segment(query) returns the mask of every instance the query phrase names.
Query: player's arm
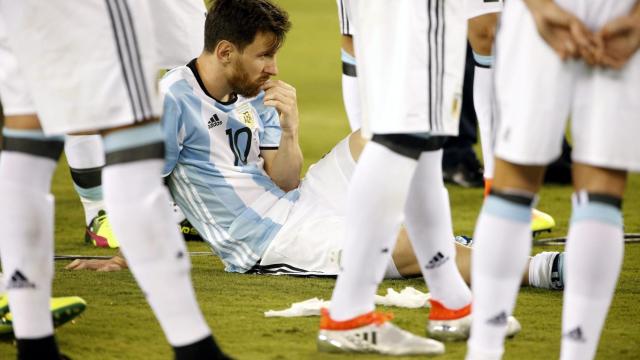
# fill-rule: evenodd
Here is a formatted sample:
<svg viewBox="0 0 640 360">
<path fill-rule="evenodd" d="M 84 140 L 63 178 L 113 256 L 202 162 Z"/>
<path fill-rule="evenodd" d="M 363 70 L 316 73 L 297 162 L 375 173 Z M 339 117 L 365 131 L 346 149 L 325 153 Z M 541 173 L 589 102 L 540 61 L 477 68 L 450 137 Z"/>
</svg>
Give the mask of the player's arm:
<svg viewBox="0 0 640 360">
<path fill-rule="evenodd" d="M 552 0 L 524 0 L 532 15 L 536 24 L 538 31 L 547 44 L 564 60 L 566 59 L 582 57 L 589 63 L 595 63 L 596 59 L 596 49 L 594 37 L 580 19 L 562 8 Z"/>
<path fill-rule="evenodd" d="M 599 64 L 616 69 L 621 69 L 637 51 L 640 47 L 640 0 L 638 0 L 629 14 L 614 19 L 606 23 L 600 31 L 596 35 L 596 39 L 599 45 L 600 51 L 598 55 Z"/>
<path fill-rule="evenodd" d="M 97 271 L 106 272 L 118 271 L 129 268 L 124 257 L 120 251 L 117 255 L 109 259 L 77 259 L 72 262 L 65 267 L 65 269 L 70 270 L 93 270 Z"/>
<path fill-rule="evenodd" d="M 262 87 L 265 92 L 264 105 L 274 107 L 279 113 L 280 126 L 282 131 L 278 150 L 262 150 L 261 155 L 264 160 L 264 167 L 266 172 L 277 185 L 282 189 L 286 191 L 292 190 L 298 186 L 300 181 L 300 174 L 303 162 L 303 156 L 299 145 L 298 132 L 299 122 L 297 104 L 296 90 L 290 85 L 279 80 L 270 80 Z"/>
</svg>

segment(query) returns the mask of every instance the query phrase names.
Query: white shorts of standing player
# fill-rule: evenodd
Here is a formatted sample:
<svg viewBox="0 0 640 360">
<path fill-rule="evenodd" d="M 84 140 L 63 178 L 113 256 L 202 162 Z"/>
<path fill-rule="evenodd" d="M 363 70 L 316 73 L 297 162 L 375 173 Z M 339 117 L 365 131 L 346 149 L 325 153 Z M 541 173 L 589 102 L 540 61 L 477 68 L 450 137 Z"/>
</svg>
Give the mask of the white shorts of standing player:
<svg viewBox="0 0 640 360">
<path fill-rule="evenodd" d="M 496 143 L 496 156 L 507 161 L 524 165 L 546 165 L 559 156 L 568 118 L 571 113 L 572 155 L 573 161 L 595 166 L 633 171 L 640 171 L 640 156 L 635 144 L 640 133 L 640 102 L 637 97 L 640 83 L 640 54 L 636 53 L 622 71 L 618 71 L 589 67 L 581 61 L 562 61 L 538 34 L 532 17 L 521 0 L 506 2 L 504 12 L 510 15 L 504 16 L 496 42 L 496 66 L 495 83 L 499 122 Z M 628 13 L 636 0 L 607 1 L 601 0 L 558 0 L 559 5 L 581 18 L 589 28 L 598 29 L 608 20 Z M 509 101 L 502 95 L 516 93 L 517 97 L 509 96 Z M 590 6 L 583 6 L 587 1 Z"/>
</svg>

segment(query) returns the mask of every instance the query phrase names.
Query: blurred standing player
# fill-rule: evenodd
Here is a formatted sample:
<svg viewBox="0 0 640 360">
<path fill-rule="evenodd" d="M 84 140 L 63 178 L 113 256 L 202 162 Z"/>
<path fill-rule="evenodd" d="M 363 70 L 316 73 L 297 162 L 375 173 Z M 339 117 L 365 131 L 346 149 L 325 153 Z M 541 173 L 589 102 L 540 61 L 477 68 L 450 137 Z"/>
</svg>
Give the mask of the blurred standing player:
<svg viewBox="0 0 640 360">
<path fill-rule="evenodd" d="M 531 234 L 528 228 L 530 212 L 541 185 L 545 168 L 560 152 L 567 117 L 571 114 L 574 145 L 572 157 L 574 186 L 573 211 L 566 247 L 565 280 L 561 359 L 589 359 L 594 357 L 601 332 L 615 288 L 622 261 L 624 248 L 621 206 L 628 171 L 640 171 L 640 154 L 632 147 L 640 130 L 638 94 L 640 79 L 640 1 L 572 0 L 551 1 L 547 0 L 513 0 L 506 3 L 497 40 L 495 85 L 499 124 L 496 140 L 496 164 L 493 188 L 483 207 L 476 228 L 472 273 L 474 296 L 474 320 L 466 359 L 499 359 L 502 355 L 506 316 L 513 311 L 518 287 L 518 275 L 531 248 Z"/>
<path fill-rule="evenodd" d="M 157 317 L 178 359 L 224 357 L 215 343 L 196 302 L 189 274 L 190 264 L 184 244 L 171 218 L 168 195 L 159 175 L 163 164 L 164 145 L 157 118 L 159 114 L 156 74 L 162 59 L 156 48 L 151 14 L 164 26 L 171 21 L 172 13 L 154 13 L 150 2 L 125 0 L 72 2 L 0 1 L 0 14 L 7 29 L 10 48 L 15 55 L 40 118 L 6 118 L 4 130 L 4 149 L 0 162 L 0 196 L 3 200 L 0 206 L 0 249 L 17 341 L 19 357 L 26 359 L 54 359 L 59 357 L 48 306 L 53 274 L 53 198 L 50 192 L 51 178 L 63 146 L 63 138 L 57 135 L 72 132 L 102 130 L 107 162 L 102 172 L 105 204 L 110 214 L 113 227 L 134 274 Z M 14 224 L 29 224 L 20 228 Z"/>
<path fill-rule="evenodd" d="M 429 328 L 431 335 L 443 338 L 459 336 L 465 320 L 470 318 L 471 293 L 455 266 L 455 249 L 450 240 L 453 236 L 447 193 L 442 180 L 441 164 L 443 135 L 456 135 L 458 128 L 466 31 L 462 1 L 368 1 L 357 0 L 349 2 L 351 25 L 355 25 L 355 52 L 359 60 L 358 77 L 364 133 L 373 137 L 364 149 L 349 186 L 347 213 L 347 236 L 341 259 L 342 270 L 338 277 L 329 310 L 323 312 L 318 339 L 320 351 L 373 352 L 398 355 L 415 354 L 436 354 L 444 352 L 443 343 L 413 335 L 390 324 L 384 315 L 374 312 L 374 295 L 383 276 L 403 217 L 423 274 L 433 297 Z"/>
<path fill-rule="evenodd" d="M 493 148 L 495 133 L 493 87 L 493 73 L 492 68 L 494 59 L 492 52 L 499 13 L 503 6 L 503 0 L 467 0 L 467 16 L 469 20 L 468 39 L 473 51 L 473 57 L 475 62 L 473 92 L 473 102 L 476 112 L 480 133 L 484 167 L 485 197 L 489 192 L 491 186 L 494 170 L 494 157 Z M 531 222 L 531 230 L 535 233 L 543 231 L 548 231 L 555 226 L 555 220 L 548 214 L 536 209 L 532 209 Z"/>
</svg>

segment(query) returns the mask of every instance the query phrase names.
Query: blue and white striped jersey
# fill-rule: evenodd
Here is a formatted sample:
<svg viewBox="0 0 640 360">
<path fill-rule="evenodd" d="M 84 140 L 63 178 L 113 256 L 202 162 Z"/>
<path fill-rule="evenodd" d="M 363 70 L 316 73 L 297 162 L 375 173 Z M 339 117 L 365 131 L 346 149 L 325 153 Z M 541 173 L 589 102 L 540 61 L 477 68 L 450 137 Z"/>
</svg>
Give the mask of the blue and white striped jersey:
<svg viewBox="0 0 640 360">
<path fill-rule="evenodd" d="M 163 176 L 169 176 L 169 185 L 174 199 L 190 221 L 225 264 L 227 271 L 244 272 L 256 264 L 286 219 L 293 204 L 299 198 L 298 189 L 286 193 L 273 182 L 264 170 L 264 161 L 260 155 L 260 149 L 278 149 L 281 132 L 276 109 L 263 106 L 264 91 L 254 98 L 238 97 L 228 103 L 217 101 L 207 93 L 196 70 L 194 60 L 190 64 L 176 68 L 167 73 L 160 83 L 161 91 L 165 95 L 162 122 L 166 140 L 166 162 Z"/>
</svg>

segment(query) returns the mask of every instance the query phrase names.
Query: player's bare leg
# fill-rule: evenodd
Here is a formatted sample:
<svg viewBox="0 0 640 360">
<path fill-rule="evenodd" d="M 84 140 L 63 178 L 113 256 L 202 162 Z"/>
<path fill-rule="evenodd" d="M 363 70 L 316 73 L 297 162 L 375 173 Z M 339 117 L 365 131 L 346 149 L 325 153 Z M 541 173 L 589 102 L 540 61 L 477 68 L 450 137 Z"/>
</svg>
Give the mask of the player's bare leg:
<svg viewBox="0 0 640 360">
<path fill-rule="evenodd" d="M 603 325 L 613 296 L 620 271 L 624 254 L 623 222 L 621 212 L 621 204 L 625 188 L 627 175 L 625 171 L 601 168 L 574 162 L 573 167 L 574 190 L 572 216 L 566 246 L 567 259 L 566 272 L 566 285 L 563 309 L 561 359 L 590 359 L 594 357 Z"/>
</svg>

